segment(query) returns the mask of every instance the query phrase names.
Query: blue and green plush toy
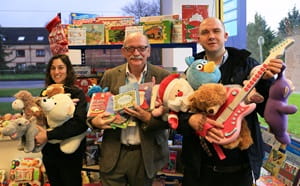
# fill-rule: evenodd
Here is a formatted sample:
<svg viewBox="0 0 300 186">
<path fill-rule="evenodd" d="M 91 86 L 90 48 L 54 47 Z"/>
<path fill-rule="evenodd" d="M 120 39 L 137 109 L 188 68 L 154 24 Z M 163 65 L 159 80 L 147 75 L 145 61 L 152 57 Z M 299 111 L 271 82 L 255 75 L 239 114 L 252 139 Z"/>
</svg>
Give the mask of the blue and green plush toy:
<svg viewBox="0 0 300 186">
<path fill-rule="evenodd" d="M 87 94 L 89 97 L 92 97 L 93 94 L 99 92 L 108 92 L 108 87 L 102 88 L 101 86 L 97 85 L 91 85 L 93 86 L 89 86 Z"/>
<path fill-rule="evenodd" d="M 202 59 L 195 59 L 193 56 L 189 56 L 185 58 L 185 63 L 189 66 L 186 72 L 186 76 L 187 80 L 194 90 L 197 90 L 202 84 L 209 83 L 218 83 L 221 77 L 221 73 L 219 69 L 215 64 L 213 61 L 209 61 Z"/>
</svg>

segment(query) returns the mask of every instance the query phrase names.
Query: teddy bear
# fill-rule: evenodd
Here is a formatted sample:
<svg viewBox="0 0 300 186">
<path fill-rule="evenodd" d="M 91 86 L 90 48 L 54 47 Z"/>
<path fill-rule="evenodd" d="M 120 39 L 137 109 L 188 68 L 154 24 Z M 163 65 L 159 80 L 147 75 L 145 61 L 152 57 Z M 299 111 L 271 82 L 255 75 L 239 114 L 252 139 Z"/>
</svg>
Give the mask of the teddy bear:
<svg viewBox="0 0 300 186">
<path fill-rule="evenodd" d="M 286 64 L 283 64 L 281 71 L 278 75 L 277 78 L 270 87 L 268 100 L 267 100 L 264 112 L 264 119 L 268 124 L 270 128 L 270 132 L 274 134 L 276 139 L 283 144 L 290 144 L 291 140 L 287 130 L 288 121 L 287 114 L 293 114 L 297 112 L 297 107 L 294 105 L 288 105 L 287 101 L 289 96 L 293 90 L 293 86 L 291 81 L 284 76 L 284 72 L 286 68 Z"/>
<path fill-rule="evenodd" d="M 172 129 L 176 129 L 178 126 L 178 118 L 177 113 L 180 111 L 185 112 L 187 111 L 189 107 L 188 96 L 192 94 L 194 91 L 192 87 L 190 85 L 185 78 L 181 77 L 180 74 L 175 73 L 169 75 L 163 79 L 159 85 L 158 90 L 157 96 L 159 100 L 163 101 L 162 102 L 161 106 L 152 110 L 152 115 L 156 117 L 160 116 L 162 115 L 164 120 L 167 120 L 169 124 Z"/>
<path fill-rule="evenodd" d="M 18 147 L 18 150 L 23 150 L 27 153 L 32 152 L 40 152 L 43 147 L 44 146 L 36 146 L 35 143 L 35 137 L 39 131 L 35 124 L 33 123 L 29 120 L 24 117 L 20 117 L 20 118 L 9 120 L 8 119 L 7 124 L 1 131 L 2 135 L 7 136 L 14 140 L 18 139 L 22 139 Z"/>
<path fill-rule="evenodd" d="M 72 99 L 71 100 L 70 94 L 66 94 L 60 93 L 54 95 L 50 97 L 46 97 L 42 98 L 40 104 L 45 114 L 49 128 L 48 130 L 52 130 L 57 127 L 60 126 L 66 121 L 73 117 L 73 115 L 75 111 L 75 106 Z M 81 142 L 84 138 L 86 136 L 86 132 L 83 133 L 78 135 L 64 140 L 50 140 L 49 143 L 60 143 L 60 148 L 64 153 L 69 154 L 74 152 L 79 146 Z"/>
<path fill-rule="evenodd" d="M 206 121 L 206 117 L 216 120 L 220 114 L 225 109 L 228 96 L 228 87 L 218 83 L 208 83 L 200 86 L 193 94 L 189 96 L 190 108 L 192 112 L 199 112 L 203 113 L 205 117 L 202 121 Z M 237 147 L 243 150 L 247 149 L 253 142 L 249 128 L 248 128 L 246 120 L 243 119 L 242 115 L 239 119 L 238 117 L 236 123 L 240 123 L 240 125 L 231 125 L 235 127 L 226 134 L 226 131 L 223 131 L 225 137 L 230 136 L 234 136 L 230 143 L 221 144 L 225 148 L 232 149 Z M 202 122 L 202 130 L 196 132 L 200 136 L 205 137 L 208 130 L 213 127 L 210 124 Z M 218 144 L 213 144 L 214 147 L 220 159 L 226 158 Z M 254 103 L 254 105 L 249 105 L 251 108 L 249 112 L 255 108 Z"/>
<path fill-rule="evenodd" d="M 33 97 L 31 93 L 29 91 L 25 90 L 21 90 L 15 94 L 14 97 L 16 98 L 12 103 L 12 107 L 15 111 L 16 110 L 22 111 L 24 117 L 29 120 L 33 123 L 38 124 L 36 125 L 44 126 L 45 122 L 45 117 L 43 112 L 41 108 L 37 103 L 39 99 L 38 97 Z"/>
</svg>

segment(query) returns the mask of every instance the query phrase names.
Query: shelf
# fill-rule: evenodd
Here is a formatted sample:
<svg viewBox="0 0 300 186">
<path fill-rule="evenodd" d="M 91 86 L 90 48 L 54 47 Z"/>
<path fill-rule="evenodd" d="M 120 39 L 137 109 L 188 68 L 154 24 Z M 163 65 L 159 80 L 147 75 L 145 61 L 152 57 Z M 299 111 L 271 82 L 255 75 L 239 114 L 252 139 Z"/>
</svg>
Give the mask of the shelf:
<svg viewBox="0 0 300 186">
<path fill-rule="evenodd" d="M 85 64 L 85 50 L 92 49 L 118 49 L 122 48 L 123 45 L 122 44 L 118 44 L 116 45 L 73 45 L 72 47 L 72 45 L 68 47 L 70 49 L 81 50 L 82 64 Z M 197 52 L 197 43 L 159 43 L 154 43 L 150 44 L 152 48 L 191 48 L 192 50 L 192 55 L 195 55 Z"/>
<path fill-rule="evenodd" d="M 100 166 L 98 165 L 92 165 L 86 166 L 88 165 L 83 165 L 82 170 L 86 171 L 99 172 Z"/>
<path fill-rule="evenodd" d="M 156 43 L 158 44 L 150 44 L 152 48 L 192 48 L 193 52 L 193 55 L 196 54 L 197 50 L 197 43 L 164 43 L 160 44 Z M 78 49 L 82 50 L 91 49 L 120 49 L 123 45 L 121 44 L 117 44 L 119 45 L 81 45 L 69 46 L 69 49 Z"/>
</svg>

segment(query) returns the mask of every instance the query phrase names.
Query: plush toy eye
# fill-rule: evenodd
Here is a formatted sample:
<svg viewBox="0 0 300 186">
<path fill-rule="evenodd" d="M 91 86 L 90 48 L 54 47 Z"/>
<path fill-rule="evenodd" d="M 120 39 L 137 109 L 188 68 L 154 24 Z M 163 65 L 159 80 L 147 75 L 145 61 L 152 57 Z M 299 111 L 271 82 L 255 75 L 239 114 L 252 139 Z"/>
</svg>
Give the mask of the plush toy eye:
<svg viewBox="0 0 300 186">
<path fill-rule="evenodd" d="M 196 66 L 196 70 L 202 71 L 204 66 L 203 64 L 199 64 Z"/>
<path fill-rule="evenodd" d="M 209 62 L 205 60 L 206 61 L 202 61 L 202 64 L 205 65 Z"/>
</svg>

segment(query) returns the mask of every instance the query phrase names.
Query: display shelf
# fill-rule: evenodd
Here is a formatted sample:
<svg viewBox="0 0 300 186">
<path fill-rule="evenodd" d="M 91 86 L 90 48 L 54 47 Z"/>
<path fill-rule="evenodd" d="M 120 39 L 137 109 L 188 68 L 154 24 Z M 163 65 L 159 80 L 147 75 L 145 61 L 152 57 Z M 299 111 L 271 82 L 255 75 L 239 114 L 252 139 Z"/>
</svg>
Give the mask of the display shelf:
<svg viewBox="0 0 300 186">
<path fill-rule="evenodd" d="M 81 60 L 83 65 L 86 64 L 85 61 L 85 50 L 92 49 L 118 49 L 122 48 L 123 45 L 121 44 L 117 44 L 115 45 L 74 45 L 69 46 L 69 49 L 81 50 L 81 55 L 82 59 Z M 197 43 L 193 43 L 195 42 L 191 43 L 162 43 L 160 44 L 156 43 L 150 44 L 152 48 L 190 48 L 192 49 L 192 53 L 194 56 L 197 52 Z"/>
<path fill-rule="evenodd" d="M 88 165 L 90 166 L 86 165 L 83 165 L 82 170 L 86 171 L 99 172 L 100 168 L 100 166 L 98 165 Z"/>
</svg>

